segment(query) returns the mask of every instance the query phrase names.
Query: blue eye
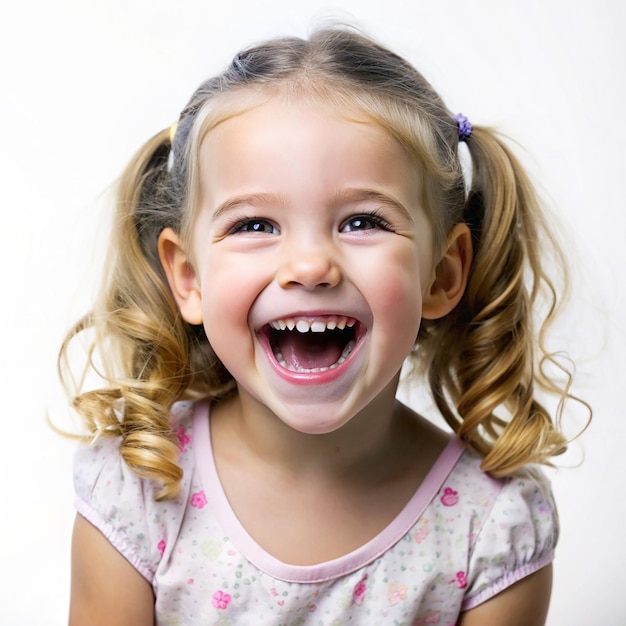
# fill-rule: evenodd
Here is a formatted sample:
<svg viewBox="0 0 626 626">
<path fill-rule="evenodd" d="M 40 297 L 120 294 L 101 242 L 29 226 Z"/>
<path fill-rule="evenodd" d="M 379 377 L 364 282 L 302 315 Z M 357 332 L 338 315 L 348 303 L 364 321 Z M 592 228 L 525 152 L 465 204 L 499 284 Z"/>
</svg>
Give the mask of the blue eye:
<svg viewBox="0 0 626 626">
<path fill-rule="evenodd" d="M 362 215 L 356 215 L 345 221 L 341 227 L 341 232 L 354 232 L 377 229 L 390 230 L 390 226 L 386 220 L 375 214 L 364 214 Z"/>
<path fill-rule="evenodd" d="M 232 227 L 231 232 L 236 233 L 247 233 L 270 234 L 278 234 L 278 229 L 268 220 L 257 218 L 252 218 L 239 221 Z"/>
</svg>

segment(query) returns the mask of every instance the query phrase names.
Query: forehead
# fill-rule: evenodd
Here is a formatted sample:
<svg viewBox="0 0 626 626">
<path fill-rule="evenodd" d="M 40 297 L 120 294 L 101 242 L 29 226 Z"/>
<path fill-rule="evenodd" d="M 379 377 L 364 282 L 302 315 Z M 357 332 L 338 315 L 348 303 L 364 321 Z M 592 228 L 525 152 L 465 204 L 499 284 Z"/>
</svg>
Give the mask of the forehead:
<svg viewBox="0 0 626 626">
<path fill-rule="evenodd" d="M 340 113 L 307 101 L 282 98 L 272 98 L 236 115 L 232 115 L 212 127 L 205 135 L 199 150 L 200 188 L 203 196 L 234 191 L 238 185 L 252 188 L 270 185 L 288 191 L 309 186 L 312 192 L 325 189 L 339 190 L 348 186 L 377 186 L 393 189 L 407 197 L 414 193 L 419 182 L 416 167 L 400 143 L 378 124 L 362 115 Z"/>
</svg>

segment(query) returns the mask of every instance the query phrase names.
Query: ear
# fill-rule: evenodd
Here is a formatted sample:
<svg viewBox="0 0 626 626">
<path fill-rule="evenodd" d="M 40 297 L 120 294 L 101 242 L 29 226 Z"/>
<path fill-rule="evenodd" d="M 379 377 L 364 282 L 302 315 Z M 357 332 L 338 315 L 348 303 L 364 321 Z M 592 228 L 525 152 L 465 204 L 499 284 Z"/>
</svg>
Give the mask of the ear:
<svg viewBox="0 0 626 626">
<path fill-rule="evenodd" d="M 435 268 L 432 280 L 423 297 L 422 317 L 426 319 L 437 319 L 446 315 L 458 304 L 462 297 L 466 287 L 473 255 L 471 232 L 466 224 L 461 223 L 455 225 L 450 232 L 447 239 L 446 249 L 441 259 Z"/>
<path fill-rule="evenodd" d="M 201 305 L 201 294 L 195 271 L 188 259 L 178 235 L 170 228 L 166 228 L 160 234 L 158 240 L 158 250 L 160 261 L 165 272 L 172 293 L 183 319 L 190 324 L 197 325 L 202 324 Z"/>
</svg>

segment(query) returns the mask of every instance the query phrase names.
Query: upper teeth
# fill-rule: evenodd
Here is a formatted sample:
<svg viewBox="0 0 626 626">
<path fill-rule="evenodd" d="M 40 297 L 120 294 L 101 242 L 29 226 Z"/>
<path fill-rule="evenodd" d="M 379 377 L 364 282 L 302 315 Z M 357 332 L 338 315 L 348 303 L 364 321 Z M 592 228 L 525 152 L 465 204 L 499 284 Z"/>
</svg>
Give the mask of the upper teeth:
<svg viewBox="0 0 626 626">
<path fill-rule="evenodd" d="M 301 333 L 305 333 L 309 332 L 320 333 L 329 330 L 338 329 L 342 330 L 348 327 L 352 327 L 357 323 L 355 319 L 343 316 L 326 319 L 307 319 L 301 318 L 296 320 L 292 318 L 279 319 L 270 322 L 270 326 L 276 330 L 296 330 Z"/>
</svg>

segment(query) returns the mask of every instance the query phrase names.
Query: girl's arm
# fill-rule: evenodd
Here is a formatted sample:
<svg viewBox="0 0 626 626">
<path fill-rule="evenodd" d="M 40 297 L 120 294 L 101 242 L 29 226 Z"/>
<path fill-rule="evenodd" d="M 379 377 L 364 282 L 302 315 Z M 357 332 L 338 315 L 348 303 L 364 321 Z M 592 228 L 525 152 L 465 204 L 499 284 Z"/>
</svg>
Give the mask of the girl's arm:
<svg viewBox="0 0 626 626">
<path fill-rule="evenodd" d="M 101 626 L 115 624 L 115 626 L 154 626 L 154 598 L 151 586 L 107 540 L 96 528 L 81 516 L 77 515 L 74 527 L 72 546 L 72 562 L 71 593 L 69 626 Z"/>
<path fill-rule="evenodd" d="M 552 565 L 548 565 L 519 581 L 479 606 L 462 614 L 456 626 L 483 626 L 487 624 L 491 626 L 544 626 L 548 610 L 551 592 L 552 580 Z"/>
</svg>

